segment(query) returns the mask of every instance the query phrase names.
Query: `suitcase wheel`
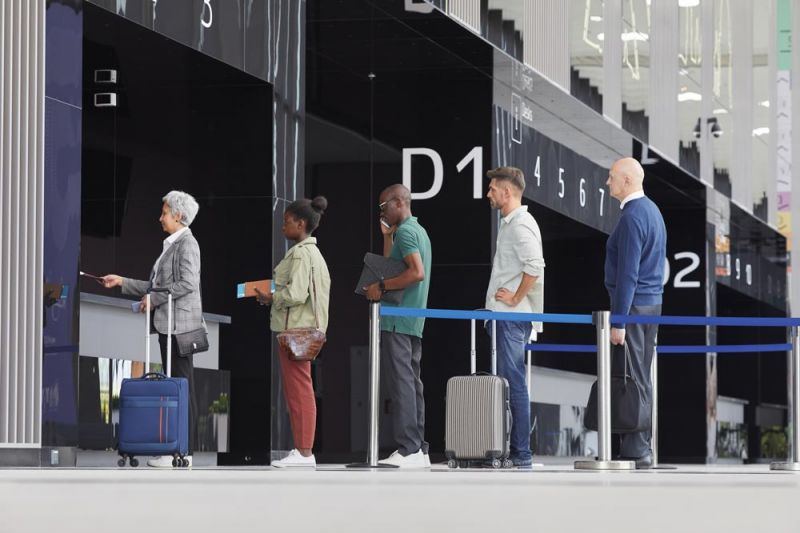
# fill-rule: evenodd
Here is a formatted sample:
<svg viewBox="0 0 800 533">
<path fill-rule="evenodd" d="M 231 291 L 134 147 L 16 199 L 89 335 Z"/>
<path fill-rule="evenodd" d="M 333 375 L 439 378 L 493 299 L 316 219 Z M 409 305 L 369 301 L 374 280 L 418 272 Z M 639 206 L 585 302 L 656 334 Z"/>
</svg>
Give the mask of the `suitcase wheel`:
<svg viewBox="0 0 800 533">
<path fill-rule="evenodd" d="M 511 468 L 515 465 L 513 465 L 513 461 L 510 459 L 507 458 L 502 461 L 502 467 L 505 468 Z"/>
<path fill-rule="evenodd" d="M 124 458 L 120 458 L 117 463 L 119 467 L 125 467 L 126 463 L 126 459 Z"/>
<path fill-rule="evenodd" d="M 135 468 L 138 467 L 139 463 L 138 459 L 131 457 L 130 460 L 130 466 Z"/>
<path fill-rule="evenodd" d="M 501 460 L 497 459 L 493 459 L 491 462 L 491 466 L 493 469 L 497 469 L 501 468 L 502 464 Z"/>
<path fill-rule="evenodd" d="M 447 464 L 448 468 L 454 469 L 458 467 L 458 462 L 454 459 L 450 459 Z"/>
</svg>

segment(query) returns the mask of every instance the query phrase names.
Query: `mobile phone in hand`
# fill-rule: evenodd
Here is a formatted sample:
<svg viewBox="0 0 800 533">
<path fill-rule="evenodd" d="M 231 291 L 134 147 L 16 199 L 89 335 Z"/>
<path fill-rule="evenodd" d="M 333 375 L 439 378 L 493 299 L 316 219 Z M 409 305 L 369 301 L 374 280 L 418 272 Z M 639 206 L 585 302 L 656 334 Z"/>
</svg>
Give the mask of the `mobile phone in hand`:
<svg viewBox="0 0 800 533">
<path fill-rule="evenodd" d="M 391 229 L 391 225 L 382 218 L 380 220 L 381 224 L 387 228 L 387 229 Z"/>
</svg>

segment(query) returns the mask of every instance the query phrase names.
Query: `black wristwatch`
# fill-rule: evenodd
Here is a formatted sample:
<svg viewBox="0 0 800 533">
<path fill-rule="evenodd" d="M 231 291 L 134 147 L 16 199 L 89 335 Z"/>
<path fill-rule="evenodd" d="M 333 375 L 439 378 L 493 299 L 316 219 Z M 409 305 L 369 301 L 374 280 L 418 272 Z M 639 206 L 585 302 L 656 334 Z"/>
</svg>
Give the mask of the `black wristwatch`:
<svg viewBox="0 0 800 533">
<path fill-rule="evenodd" d="M 379 287 L 382 292 L 385 293 L 386 291 L 384 280 L 384 278 L 381 278 L 379 281 Z"/>
</svg>

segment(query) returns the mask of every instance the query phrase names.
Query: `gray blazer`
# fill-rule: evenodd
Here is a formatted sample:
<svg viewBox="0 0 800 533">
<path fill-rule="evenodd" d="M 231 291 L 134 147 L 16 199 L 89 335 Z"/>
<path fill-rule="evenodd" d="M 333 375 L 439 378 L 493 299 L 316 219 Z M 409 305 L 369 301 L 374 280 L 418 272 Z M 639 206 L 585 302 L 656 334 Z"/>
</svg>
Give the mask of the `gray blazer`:
<svg viewBox="0 0 800 533">
<path fill-rule="evenodd" d="M 170 288 L 173 295 L 174 308 L 173 317 L 174 328 L 173 333 L 182 333 L 203 327 L 200 287 L 201 258 L 199 244 L 188 228 L 168 249 L 159 263 L 157 272 L 151 272 L 151 281 L 138 280 L 123 278 L 122 293 L 142 297 L 153 287 Z M 159 333 L 166 334 L 168 321 L 167 293 L 151 293 L 151 304 L 154 308 L 153 327 Z"/>
</svg>

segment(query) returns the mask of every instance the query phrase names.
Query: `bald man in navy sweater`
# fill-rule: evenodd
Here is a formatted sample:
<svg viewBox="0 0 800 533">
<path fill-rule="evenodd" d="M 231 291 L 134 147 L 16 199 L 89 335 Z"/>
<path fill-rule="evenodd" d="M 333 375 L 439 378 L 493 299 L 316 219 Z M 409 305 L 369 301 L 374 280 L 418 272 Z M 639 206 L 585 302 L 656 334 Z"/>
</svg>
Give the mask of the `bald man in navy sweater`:
<svg viewBox="0 0 800 533">
<path fill-rule="evenodd" d="M 644 171 L 639 162 L 631 158 L 624 158 L 615 162 L 610 169 L 607 184 L 611 196 L 619 201 L 622 214 L 619 222 L 607 241 L 605 267 L 605 285 L 610 297 L 612 315 L 661 315 L 663 280 L 666 251 L 666 231 L 663 218 L 656 204 L 646 197 L 643 190 Z M 631 374 L 642 387 L 648 404 L 652 406 L 651 366 L 655 348 L 658 324 L 624 324 L 612 322 L 611 336 L 612 350 L 612 364 L 616 374 L 624 363 L 624 344 L 628 346 L 631 357 Z M 622 434 L 620 452 L 621 458 L 635 461 L 637 469 L 652 467 L 651 431 Z"/>
</svg>

